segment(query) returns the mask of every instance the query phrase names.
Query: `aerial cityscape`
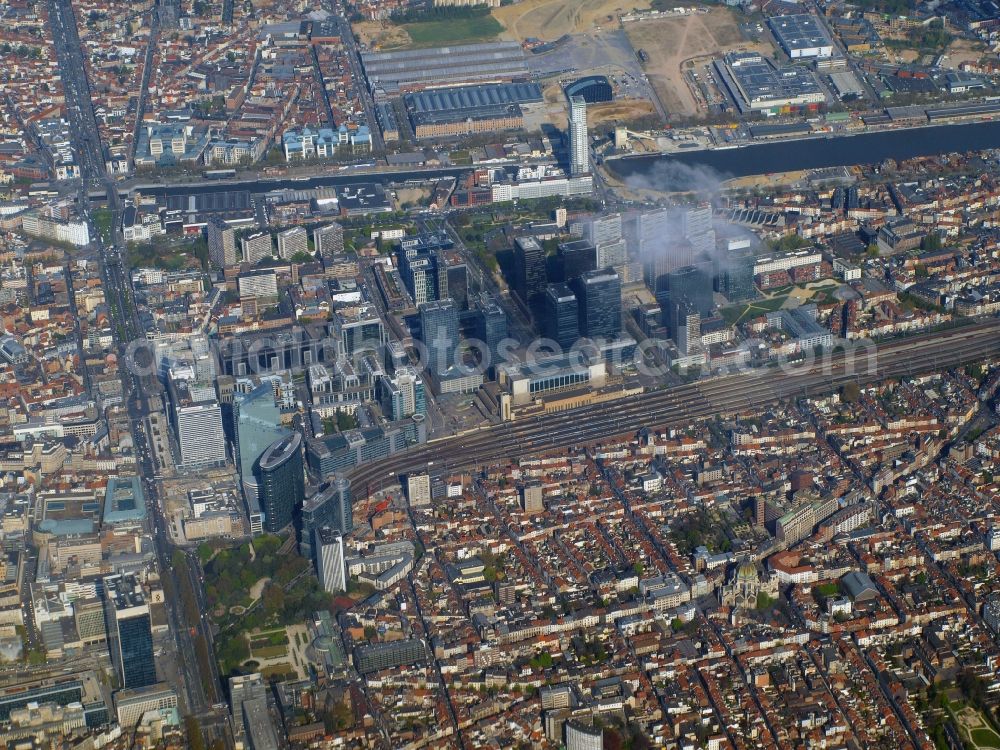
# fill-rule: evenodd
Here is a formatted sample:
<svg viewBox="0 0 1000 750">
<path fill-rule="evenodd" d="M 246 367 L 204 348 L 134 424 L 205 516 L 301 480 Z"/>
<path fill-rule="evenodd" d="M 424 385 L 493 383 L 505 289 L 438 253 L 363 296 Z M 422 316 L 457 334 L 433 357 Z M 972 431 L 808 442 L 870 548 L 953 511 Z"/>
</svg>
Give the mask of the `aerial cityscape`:
<svg viewBox="0 0 1000 750">
<path fill-rule="evenodd" d="M 0 9 L 0 742 L 1 750 L 696 750 L 1000 750 L 1000 4 L 986 0 L 3 0 Z"/>
</svg>

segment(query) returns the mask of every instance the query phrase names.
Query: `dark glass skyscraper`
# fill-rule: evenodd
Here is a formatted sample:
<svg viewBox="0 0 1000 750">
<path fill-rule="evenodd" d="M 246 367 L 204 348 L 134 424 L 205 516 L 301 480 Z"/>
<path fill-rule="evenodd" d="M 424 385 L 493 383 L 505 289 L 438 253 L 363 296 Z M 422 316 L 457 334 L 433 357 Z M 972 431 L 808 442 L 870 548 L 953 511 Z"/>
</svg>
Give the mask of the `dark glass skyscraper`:
<svg viewBox="0 0 1000 750">
<path fill-rule="evenodd" d="M 270 382 L 263 382 L 248 394 L 235 394 L 232 407 L 235 459 L 241 481 L 253 535 L 263 531 L 257 478 L 254 468 L 257 461 L 267 448 L 282 437 L 290 434 L 290 430 L 281 425 L 280 411 L 275 403 L 273 388 Z"/>
<path fill-rule="evenodd" d="M 560 265 L 562 272 L 562 280 L 567 283 L 573 279 L 581 277 L 585 273 L 596 269 L 596 247 L 588 241 L 582 239 L 561 243 L 558 249 Z"/>
<path fill-rule="evenodd" d="M 263 452 L 255 468 L 258 481 L 260 505 L 264 515 L 263 527 L 266 531 L 274 533 L 286 527 L 292 520 L 294 512 L 304 502 L 304 475 L 300 433 L 293 432 L 276 441 Z"/>
<path fill-rule="evenodd" d="M 476 335 L 483 343 L 489 352 L 489 360 L 492 366 L 496 366 L 498 359 L 498 349 L 500 342 L 508 336 L 508 325 L 506 315 L 503 309 L 493 297 L 483 292 L 477 302 Z"/>
<path fill-rule="evenodd" d="M 109 645 L 113 662 L 117 669 L 123 689 L 138 688 L 156 684 L 156 675 L 149 605 L 137 580 L 131 575 L 107 576 L 103 581 L 106 606 L 106 623 L 110 641 Z"/>
<path fill-rule="evenodd" d="M 719 291 L 724 294 L 730 302 L 750 300 L 757 295 L 753 277 L 755 254 L 750 244 L 734 243 L 730 244 L 725 253 L 721 254 L 719 274 Z"/>
<path fill-rule="evenodd" d="M 328 527 L 334 529 L 341 535 L 347 535 L 353 528 L 353 510 L 350 484 L 345 475 L 334 474 L 328 486 L 303 503 L 300 543 L 300 554 L 308 559 L 313 559 L 315 554 L 315 533 L 321 528 Z"/>
<path fill-rule="evenodd" d="M 427 368 L 430 372 L 440 375 L 446 373 L 454 363 L 454 354 L 459 341 L 458 309 L 454 302 L 446 300 L 428 303 L 420 306 L 421 338 L 427 350 Z"/>
<path fill-rule="evenodd" d="M 538 301 L 544 292 L 547 279 L 545 252 L 540 243 L 533 237 L 520 237 L 515 239 L 514 258 L 514 290 L 525 306 L 530 306 Z"/>
<path fill-rule="evenodd" d="M 589 272 L 573 282 L 571 286 L 577 295 L 581 335 L 591 338 L 615 338 L 620 334 L 622 326 L 621 313 L 621 283 L 618 274 L 609 268 Z"/>
<path fill-rule="evenodd" d="M 548 285 L 545 298 L 543 325 L 545 336 L 555 341 L 563 349 L 570 349 L 580 336 L 578 301 L 576 296 L 566 284 L 558 283 Z"/>
<path fill-rule="evenodd" d="M 670 300 L 677 302 L 684 300 L 694 308 L 703 317 L 710 315 L 713 308 L 713 270 L 711 261 L 704 261 L 682 267 L 670 272 L 668 276 L 668 293 Z"/>
</svg>

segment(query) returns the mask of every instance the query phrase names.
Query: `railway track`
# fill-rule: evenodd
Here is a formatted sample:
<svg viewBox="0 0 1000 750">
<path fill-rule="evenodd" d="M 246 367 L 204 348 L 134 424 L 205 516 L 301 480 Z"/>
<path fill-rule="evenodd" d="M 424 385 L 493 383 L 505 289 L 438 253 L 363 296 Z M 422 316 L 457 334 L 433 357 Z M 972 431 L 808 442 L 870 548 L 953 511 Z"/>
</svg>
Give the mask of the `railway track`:
<svg viewBox="0 0 1000 750">
<path fill-rule="evenodd" d="M 368 494 L 374 484 L 408 472 L 428 469 L 449 472 L 473 468 L 515 456 L 596 443 L 613 436 L 634 433 L 642 428 L 684 424 L 692 420 L 756 408 L 785 399 L 832 392 L 848 380 L 864 384 L 956 366 L 1000 353 L 1000 321 L 993 321 L 886 343 L 858 357 L 843 353 L 831 357 L 827 362 L 799 368 L 763 368 L 747 373 L 722 377 L 518 421 L 500 424 L 416 446 L 385 460 L 355 467 L 348 475 L 356 494 Z"/>
</svg>

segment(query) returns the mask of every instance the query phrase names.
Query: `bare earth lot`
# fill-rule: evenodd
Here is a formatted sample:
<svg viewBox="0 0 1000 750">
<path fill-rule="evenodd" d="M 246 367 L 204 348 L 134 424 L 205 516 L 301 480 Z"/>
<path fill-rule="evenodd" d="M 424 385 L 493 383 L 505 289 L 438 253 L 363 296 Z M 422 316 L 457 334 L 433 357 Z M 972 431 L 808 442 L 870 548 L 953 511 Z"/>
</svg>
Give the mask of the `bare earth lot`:
<svg viewBox="0 0 1000 750">
<path fill-rule="evenodd" d="M 493 15 L 507 30 L 501 37 L 520 41 L 531 37 L 552 41 L 565 34 L 587 31 L 596 26 L 617 24 L 617 15 L 634 10 L 644 10 L 650 7 L 649 0 L 524 0 L 493 10 Z"/>
<path fill-rule="evenodd" d="M 410 46 L 411 38 L 404 28 L 388 22 L 376 21 L 366 21 L 359 23 L 352 24 L 352 29 L 358 36 L 363 43 L 374 49 L 390 49 Z"/>
<path fill-rule="evenodd" d="M 946 57 L 942 63 L 942 67 L 949 69 L 958 69 L 961 63 L 965 62 L 972 63 L 976 63 L 982 58 L 985 53 L 985 46 L 981 42 L 959 38 L 954 40 L 945 51 Z"/>
<path fill-rule="evenodd" d="M 588 106 L 588 127 L 591 131 L 620 122 L 629 122 L 641 117 L 655 114 L 654 106 L 647 99 L 623 99 Z M 560 82 L 552 82 L 543 89 L 545 99 L 544 110 L 547 121 L 557 128 L 564 130 L 567 126 L 567 112 L 566 99 Z"/>
<path fill-rule="evenodd" d="M 738 49 L 756 49 L 760 47 L 744 41 L 733 13 L 724 8 L 714 8 L 709 12 L 634 22 L 625 25 L 625 30 L 635 50 L 643 50 L 648 56 L 645 69 L 653 88 L 667 112 L 672 115 L 690 117 L 702 114 L 683 73 L 692 65 Z M 765 47 L 759 50 L 770 55 L 771 50 Z"/>
</svg>

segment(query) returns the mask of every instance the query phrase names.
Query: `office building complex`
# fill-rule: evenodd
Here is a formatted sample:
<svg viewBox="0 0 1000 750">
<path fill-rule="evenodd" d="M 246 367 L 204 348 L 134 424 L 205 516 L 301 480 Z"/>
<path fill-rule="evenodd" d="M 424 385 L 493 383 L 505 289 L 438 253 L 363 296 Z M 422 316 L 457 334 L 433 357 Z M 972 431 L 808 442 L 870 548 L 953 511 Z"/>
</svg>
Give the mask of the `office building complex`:
<svg viewBox="0 0 1000 750">
<path fill-rule="evenodd" d="M 150 609 L 138 581 L 132 575 L 117 575 L 104 578 L 103 582 L 106 607 L 107 630 L 110 636 L 110 652 L 123 688 L 130 689 L 145 687 L 156 683 L 156 672 L 154 658 Z"/>
<path fill-rule="evenodd" d="M 390 456 L 414 444 L 426 442 L 426 425 L 423 417 L 414 417 L 380 426 L 351 431 L 348 438 L 343 432 L 308 441 L 307 456 L 310 468 L 316 474 L 323 477 Z"/>
<path fill-rule="evenodd" d="M 343 537 L 334 529 L 325 527 L 317 530 L 316 535 L 317 570 L 320 583 L 324 590 L 329 593 L 338 593 L 346 590 L 346 582 Z"/>
<path fill-rule="evenodd" d="M 169 392 L 171 404 L 171 415 L 178 448 L 178 465 L 187 469 L 202 466 L 214 466 L 226 464 L 225 434 L 223 428 L 221 408 L 215 396 L 214 388 L 186 380 L 169 379 Z"/>
<path fill-rule="evenodd" d="M 400 269 L 401 275 L 413 301 L 414 305 L 419 306 L 427 302 L 441 299 L 439 283 L 437 257 L 433 256 L 423 256 L 407 259 L 404 255 L 400 263 Z"/>
<path fill-rule="evenodd" d="M 448 232 L 440 231 L 420 234 L 402 238 L 398 250 L 398 258 L 400 274 L 414 302 L 418 306 L 426 302 L 449 298 L 449 274 L 444 252 L 454 246 Z"/>
<path fill-rule="evenodd" d="M 238 741 L 251 750 L 278 750 L 279 740 L 268 710 L 267 700 L 268 688 L 260 673 L 232 677 L 229 682 L 230 692 L 230 703 L 232 714 L 234 732 Z"/>
<path fill-rule="evenodd" d="M 279 257 L 285 260 L 289 260 L 297 255 L 308 255 L 308 235 L 305 227 L 297 226 L 281 232 L 277 234 L 277 247 Z"/>
<path fill-rule="evenodd" d="M 581 225 L 581 236 L 597 247 L 605 244 L 614 242 L 622 238 L 622 218 L 620 213 L 614 213 L 595 217 Z"/>
<path fill-rule="evenodd" d="M 365 675 L 385 669 L 415 664 L 424 661 L 427 657 L 427 650 L 423 641 L 417 638 L 410 638 L 400 640 L 361 645 L 355 648 L 354 653 L 355 667 L 361 674 Z"/>
<path fill-rule="evenodd" d="M 242 716 L 249 747 L 253 750 L 277 750 L 281 747 L 275 726 L 268 709 L 266 697 L 259 697 L 244 700 L 242 704 Z"/>
<path fill-rule="evenodd" d="M 682 297 L 679 301 L 670 300 L 670 332 L 681 354 L 686 356 L 692 354 L 700 347 L 701 333 L 701 315 L 694 306 Z"/>
<path fill-rule="evenodd" d="M 264 232 L 247 235 L 241 239 L 241 249 L 244 263 L 255 264 L 265 258 L 272 256 L 272 243 L 271 234 Z"/>
<path fill-rule="evenodd" d="M 328 330 L 336 345 L 336 356 L 356 360 L 360 355 L 380 352 L 388 339 L 381 319 L 374 305 L 365 303 L 350 307 L 343 307 L 334 311 Z"/>
<path fill-rule="evenodd" d="M 454 364 L 455 351 L 459 342 L 458 313 L 457 308 L 451 300 L 426 303 L 420 307 L 421 339 L 426 348 L 427 354 L 426 364 L 429 371 L 438 375 L 448 372 Z"/>
<path fill-rule="evenodd" d="M 679 303 L 684 300 L 703 317 L 711 314 L 714 305 L 713 298 L 713 268 L 710 261 L 704 261 L 675 269 L 668 274 L 668 292 L 669 300 Z"/>
<path fill-rule="evenodd" d="M 151 686 L 140 688 L 119 690 L 115 693 L 114 698 L 116 713 L 119 723 L 122 727 L 131 729 L 135 727 L 146 712 L 151 711 L 158 712 L 176 710 L 178 705 L 177 693 L 165 683 L 158 683 Z"/>
<path fill-rule="evenodd" d="M 724 252 L 720 254 L 718 275 L 719 283 L 719 290 L 731 302 L 743 301 L 753 299 L 756 295 L 756 288 L 754 284 L 754 274 L 755 256 L 750 239 L 732 239 L 725 241 Z"/>
<path fill-rule="evenodd" d="M 74 616 L 76 627 L 82 643 L 88 646 L 107 642 L 107 629 L 104 608 L 101 601 L 95 598 L 90 600 L 78 599 L 74 602 Z"/>
<path fill-rule="evenodd" d="M 234 394 L 232 409 L 234 448 L 234 457 L 249 515 L 252 533 L 258 534 L 263 532 L 263 514 L 259 502 L 258 480 L 254 467 L 257 461 L 270 446 L 280 439 L 289 435 L 291 431 L 281 425 L 280 411 L 275 401 L 273 388 L 270 382 L 264 382 L 246 394 L 238 393 Z"/>
<path fill-rule="evenodd" d="M 677 232 L 670 212 L 667 208 L 640 214 L 636 218 L 635 233 L 639 254 L 639 260 L 642 265 L 645 284 L 656 298 L 661 307 L 665 304 L 665 296 L 667 285 L 667 273 L 673 268 L 668 252 L 668 246 L 672 238 L 676 239 Z"/>
<path fill-rule="evenodd" d="M 604 746 L 603 739 L 603 729 L 592 725 L 587 725 L 575 720 L 570 720 L 565 723 L 565 750 L 603 750 Z"/>
<path fill-rule="evenodd" d="M 475 335 L 483 344 L 488 354 L 490 366 L 494 366 L 502 356 L 500 349 L 501 342 L 508 337 L 508 324 L 505 312 L 495 298 L 484 292 L 476 301 Z"/>
<path fill-rule="evenodd" d="M 581 96 L 570 96 L 569 132 L 570 174 L 575 175 L 587 174 L 590 170 L 589 155 L 589 144 L 587 130 L 587 108 L 586 100 Z"/>
<path fill-rule="evenodd" d="M 626 241 L 622 238 L 602 243 L 596 245 L 596 268 L 613 268 L 622 279 L 623 283 L 627 280 L 628 258 Z"/>
<path fill-rule="evenodd" d="M 546 337 L 553 340 L 563 349 L 568 349 L 580 338 L 578 301 L 576 295 L 565 283 L 549 284 L 546 291 L 543 321 L 543 330 Z"/>
<path fill-rule="evenodd" d="M 237 278 L 237 287 L 241 301 L 245 301 L 249 299 L 260 300 L 275 300 L 278 295 L 277 278 L 273 269 L 263 268 L 240 274 Z"/>
<path fill-rule="evenodd" d="M 445 273 L 447 284 L 447 294 L 458 306 L 461 311 L 468 308 L 470 295 L 469 272 L 468 267 L 461 257 L 453 253 L 446 253 L 445 258 Z"/>
<path fill-rule="evenodd" d="M 660 251 L 673 233 L 670 211 L 666 207 L 652 211 L 636 214 L 634 233 L 636 238 L 640 259 L 645 263 L 651 261 Z"/>
<path fill-rule="evenodd" d="M 596 249 L 590 241 L 581 239 L 560 243 L 558 247 L 558 258 L 562 273 L 562 280 L 567 283 L 597 268 L 596 261 Z"/>
<path fill-rule="evenodd" d="M 538 240 L 533 237 L 517 237 L 514 242 L 514 291 L 525 306 L 530 306 L 540 299 L 544 293 L 547 280 L 545 252 Z"/>
<path fill-rule="evenodd" d="M 286 527 L 291 521 L 295 511 L 304 502 L 304 476 L 301 433 L 292 432 L 268 447 L 258 460 L 255 471 L 259 489 L 259 502 L 264 515 L 263 526 L 266 531 L 274 533 Z"/>
<path fill-rule="evenodd" d="M 234 265 L 237 261 L 237 256 L 235 236 L 235 230 L 231 227 L 221 218 L 214 215 L 208 222 L 206 227 L 209 256 L 211 262 L 217 266 L 222 267 Z"/>
<path fill-rule="evenodd" d="M 407 366 L 398 368 L 392 377 L 383 376 L 379 381 L 380 393 L 383 410 L 386 416 L 393 421 L 400 420 L 415 414 L 426 414 L 426 394 L 423 382 L 416 370 Z"/>
<path fill-rule="evenodd" d="M 540 482 L 534 481 L 523 485 L 519 490 L 521 499 L 522 509 L 528 513 L 537 513 L 544 512 L 544 498 L 543 487 Z"/>
<path fill-rule="evenodd" d="M 571 287 L 576 293 L 578 303 L 580 330 L 582 335 L 591 338 L 615 338 L 620 334 L 622 326 L 621 311 L 621 284 L 620 279 L 613 269 L 602 269 L 589 272 L 574 281 Z"/>
<path fill-rule="evenodd" d="M 314 229 L 313 236 L 314 251 L 325 259 L 329 259 L 344 252 L 344 231 L 342 226 L 336 222 Z"/>
<path fill-rule="evenodd" d="M 349 480 L 342 474 L 333 474 L 328 484 L 320 489 L 316 494 L 304 501 L 301 516 L 301 532 L 299 540 L 300 554 L 307 559 L 315 559 L 315 551 L 316 534 L 319 529 L 326 528 L 334 529 L 341 535 L 348 535 L 354 529 L 352 498 Z"/>
<path fill-rule="evenodd" d="M 715 252 L 716 242 L 712 206 L 708 203 L 681 209 L 663 209 L 637 216 L 635 230 L 645 282 L 662 306 L 666 305 L 669 274 L 677 269 L 694 264 Z"/>
<path fill-rule="evenodd" d="M 406 493 L 407 499 L 411 507 L 418 507 L 430 504 L 432 500 L 431 479 L 430 475 L 425 472 L 409 474 L 406 479 Z"/>
<path fill-rule="evenodd" d="M 12 713 L 26 708 L 31 704 L 65 706 L 74 703 L 82 704 L 86 725 L 91 727 L 103 725 L 109 718 L 108 708 L 103 699 L 102 691 L 93 673 L 78 673 L 76 677 L 58 677 L 50 680 L 34 681 L 0 693 L 0 722 L 7 723 L 10 719 Z"/>
<path fill-rule="evenodd" d="M 711 254 L 716 250 L 716 236 L 714 227 L 712 206 L 708 203 L 704 203 L 685 209 L 681 215 L 681 222 L 684 239 L 690 244 L 692 259 Z M 685 259 L 678 258 L 678 262 Z"/>
</svg>

